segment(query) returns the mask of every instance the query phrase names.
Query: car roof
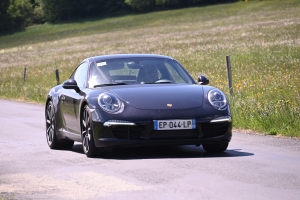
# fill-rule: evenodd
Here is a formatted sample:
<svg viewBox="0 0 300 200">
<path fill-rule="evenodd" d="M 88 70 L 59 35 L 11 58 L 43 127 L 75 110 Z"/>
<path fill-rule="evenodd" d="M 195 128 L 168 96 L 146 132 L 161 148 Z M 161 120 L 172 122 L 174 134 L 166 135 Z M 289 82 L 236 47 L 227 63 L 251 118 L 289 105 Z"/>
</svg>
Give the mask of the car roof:
<svg viewBox="0 0 300 200">
<path fill-rule="evenodd" d="M 168 56 L 155 54 L 111 54 L 109 55 L 105 55 L 90 57 L 85 59 L 85 60 L 89 60 L 90 62 L 95 61 L 111 59 L 126 58 L 130 58 L 134 57 L 136 58 L 141 57 L 146 58 L 144 57 L 151 58 L 158 58 L 173 59 L 174 61 L 174 58 Z"/>
</svg>

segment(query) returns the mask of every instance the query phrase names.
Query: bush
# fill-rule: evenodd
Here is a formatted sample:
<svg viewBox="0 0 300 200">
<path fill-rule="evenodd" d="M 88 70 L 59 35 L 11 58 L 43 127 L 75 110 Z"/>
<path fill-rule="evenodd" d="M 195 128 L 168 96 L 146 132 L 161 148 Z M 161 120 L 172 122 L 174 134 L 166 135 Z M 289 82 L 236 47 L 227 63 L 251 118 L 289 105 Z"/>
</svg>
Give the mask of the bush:
<svg viewBox="0 0 300 200">
<path fill-rule="evenodd" d="M 7 10 L 7 12 L 11 17 L 13 20 L 13 27 L 23 27 L 28 25 L 32 23 L 33 15 L 34 15 L 33 12 L 34 11 L 31 3 L 29 0 L 10 0 L 10 4 Z"/>
<path fill-rule="evenodd" d="M 7 10 L 9 6 L 9 0 L 1 0 L 0 3 L 0 32 L 3 32 L 9 30 L 9 24 L 10 18 L 8 14 L 7 15 Z"/>
<path fill-rule="evenodd" d="M 154 10 L 156 5 L 156 0 L 125 0 L 125 4 L 126 3 L 132 7 L 132 8 L 142 12 L 146 12 Z"/>
<path fill-rule="evenodd" d="M 39 1 L 37 2 L 33 5 L 33 10 L 32 23 L 36 24 L 40 24 L 45 22 L 43 11 L 40 5 Z"/>
<path fill-rule="evenodd" d="M 43 21 L 42 15 L 43 16 L 38 0 L 1 0 L 0 5 L 0 33 L 1 33 L 18 29 L 20 29 L 29 25 L 31 25 L 35 23 L 42 23 Z"/>
<path fill-rule="evenodd" d="M 97 17 L 102 16 L 105 14 L 116 12 L 124 9 L 126 5 L 123 0 L 78 0 L 74 1 L 70 0 L 40 0 L 45 20 L 49 22 L 52 22 L 68 20 L 81 19 L 89 17 Z"/>
<path fill-rule="evenodd" d="M 61 18 L 61 16 L 60 16 L 62 12 L 60 8 L 59 7 L 59 0 L 41 0 L 41 7 L 43 15 L 43 16 L 47 22 L 54 22 Z"/>
<path fill-rule="evenodd" d="M 156 6 L 157 6 L 164 9 L 169 8 L 179 7 L 180 6 L 181 0 L 156 0 Z"/>
</svg>

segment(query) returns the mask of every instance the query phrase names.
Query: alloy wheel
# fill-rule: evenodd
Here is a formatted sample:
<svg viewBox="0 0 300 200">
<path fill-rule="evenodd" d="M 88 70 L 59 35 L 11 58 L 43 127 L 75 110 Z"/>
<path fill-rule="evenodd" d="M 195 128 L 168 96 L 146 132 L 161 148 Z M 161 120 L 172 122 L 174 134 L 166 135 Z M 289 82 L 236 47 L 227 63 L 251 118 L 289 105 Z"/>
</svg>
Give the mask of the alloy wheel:
<svg viewBox="0 0 300 200">
<path fill-rule="evenodd" d="M 89 152 L 90 148 L 91 136 L 91 128 L 90 117 L 89 113 L 87 109 L 85 109 L 83 113 L 82 124 L 82 133 L 83 141 L 82 143 L 84 152 L 86 153 Z"/>
<path fill-rule="evenodd" d="M 54 130 L 55 132 L 54 127 L 55 129 L 54 122 L 55 124 L 54 119 L 54 111 L 53 106 L 51 102 L 49 102 L 47 107 L 46 114 L 46 136 L 48 145 L 51 147 L 55 136 L 54 137 L 54 133 L 55 135 Z"/>
</svg>

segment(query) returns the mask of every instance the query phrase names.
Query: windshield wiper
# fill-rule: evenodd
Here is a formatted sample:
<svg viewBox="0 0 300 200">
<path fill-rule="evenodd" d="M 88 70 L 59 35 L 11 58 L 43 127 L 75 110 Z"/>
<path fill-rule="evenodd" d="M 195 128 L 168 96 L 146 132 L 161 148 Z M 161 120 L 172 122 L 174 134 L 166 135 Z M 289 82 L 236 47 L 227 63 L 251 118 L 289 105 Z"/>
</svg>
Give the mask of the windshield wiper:
<svg viewBox="0 0 300 200">
<path fill-rule="evenodd" d="M 172 83 L 176 83 L 174 81 L 166 79 L 163 79 L 156 81 L 155 84 L 159 84 Z"/>
<path fill-rule="evenodd" d="M 110 84 L 105 84 L 95 85 L 94 88 L 96 87 L 109 86 L 122 85 L 128 85 L 125 83 L 112 83 Z"/>
<path fill-rule="evenodd" d="M 141 82 L 141 84 L 162 84 L 173 83 L 177 83 L 171 80 L 166 79 L 162 79 L 154 82 Z"/>
</svg>

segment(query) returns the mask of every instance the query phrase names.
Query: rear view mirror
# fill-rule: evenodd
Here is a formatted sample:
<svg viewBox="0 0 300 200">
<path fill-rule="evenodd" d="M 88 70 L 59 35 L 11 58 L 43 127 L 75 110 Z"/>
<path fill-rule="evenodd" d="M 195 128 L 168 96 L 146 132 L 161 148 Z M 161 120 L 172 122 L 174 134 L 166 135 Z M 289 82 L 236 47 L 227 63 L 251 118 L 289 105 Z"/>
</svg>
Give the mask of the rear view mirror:
<svg viewBox="0 0 300 200">
<path fill-rule="evenodd" d="M 199 75 L 198 78 L 198 84 L 201 85 L 208 85 L 209 83 L 209 79 L 205 76 L 203 75 Z"/>
<path fill-rule="evenodd" d="M 70 80 L 65 81 L 62 86 L 64 89 L 74 89 L 78 94 L 80 91 L 80 90 L 77 84 L 76 80 L 72 79 L 68 79 Z"/>
</svg>

